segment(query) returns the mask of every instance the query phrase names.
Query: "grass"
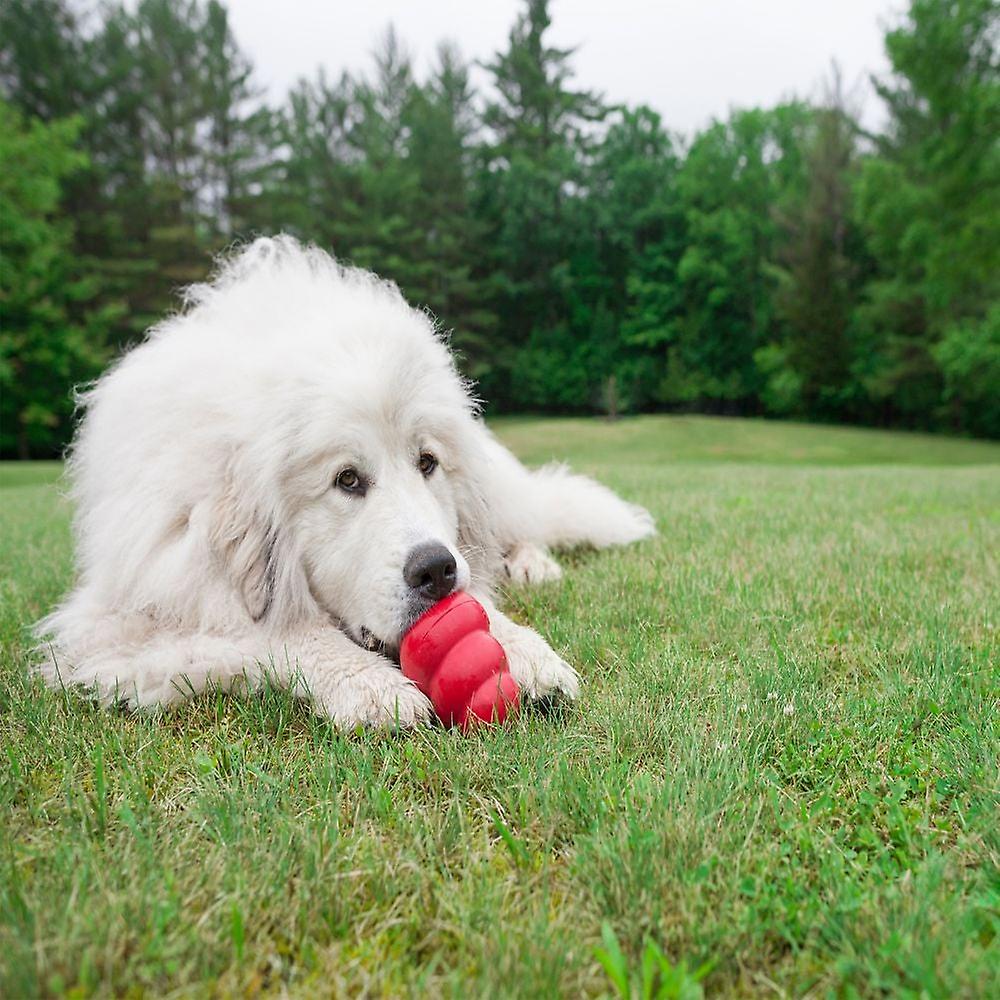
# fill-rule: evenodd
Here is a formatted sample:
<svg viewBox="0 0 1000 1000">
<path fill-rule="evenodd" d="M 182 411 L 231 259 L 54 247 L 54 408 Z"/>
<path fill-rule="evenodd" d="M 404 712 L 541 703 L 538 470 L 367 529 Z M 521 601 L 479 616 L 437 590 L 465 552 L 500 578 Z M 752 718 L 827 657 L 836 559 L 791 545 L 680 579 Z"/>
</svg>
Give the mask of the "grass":
<svg viewBox="0 0 1000 1000">
<path fill-rule="evenodd" d="M 562 456 L 655 510 L 660 536 L 628 550 L 570 555 L 562 584 L 507 595 L 514 616 L 535 625 L 583 671 L 587 690 L 581 703 L 553 716 L 526 713 L 512 726 L 467 737 L 431 728 L 404 736 L 335 733 L 279 691 L 244 702 L 211 696 L 160 719 L 106 711 L 43 689 L 27 677 L 23 626 L 44 611 L 71 582 L 68 512 L 52 484 L 56 466 L 3 468 L 0 558 L 0 994 L 349 995 L 539 996 L 624 995 L 1000 996 L 1000 843 L 997 796 L 1000 705 L 1000 446 L 987 443 L 750 421 L 644 418 L 611 425 L 587 421 L 505 421 L 500 435 L 531 462 Z"/>
</svg>

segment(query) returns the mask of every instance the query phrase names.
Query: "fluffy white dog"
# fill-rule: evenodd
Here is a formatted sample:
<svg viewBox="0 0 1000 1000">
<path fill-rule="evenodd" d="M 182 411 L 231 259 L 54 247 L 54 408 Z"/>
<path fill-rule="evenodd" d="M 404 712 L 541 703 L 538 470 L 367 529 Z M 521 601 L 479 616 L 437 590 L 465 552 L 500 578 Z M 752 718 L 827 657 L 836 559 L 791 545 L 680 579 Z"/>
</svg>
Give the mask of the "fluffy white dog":
<svg viewBox="0 0 1000 1000">
<path fill-rule="evenodd" d="M 242 692 L 269 678 L 306 698 L 337 725 L 419 723 L 431 714 L 429 702 L 392 662 L 402 634 L 422 611 L 457 587 L 482 601 L 524 696 L 577 695 L 579 677 L 536 632 L 511 622 L 491 602 L 491 583 L 505 571 L 514 579 L 534 581 L 560 575 L 548 547 L 626 543 L 653 533 L 650 515 L 591 480 L 551 467 L 530 473 L 490 435 L 430 318 L 406 304 L 396 287 L 368 273 L 342 267 L 323 252 L 283 237 L 256 241 L 224 262 L 212 283 L 189 290 L 186 310 L 159 325 L 90 389 L 68 467 L 76 509 L 78 583 L 65 602 L 39 624 L 43 674 L 51 684 L 85 687 L 105 702 L 152 708 L 176 703 L 213 685 Z"/>
</svg>

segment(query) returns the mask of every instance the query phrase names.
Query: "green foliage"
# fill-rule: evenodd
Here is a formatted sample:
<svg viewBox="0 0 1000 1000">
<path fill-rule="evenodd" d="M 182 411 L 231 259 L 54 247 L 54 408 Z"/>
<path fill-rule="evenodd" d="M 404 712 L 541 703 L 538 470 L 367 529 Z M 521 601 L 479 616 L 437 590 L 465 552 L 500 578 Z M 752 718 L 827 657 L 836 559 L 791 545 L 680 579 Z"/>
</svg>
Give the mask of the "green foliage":
<svg viewBox="0 0 1000 1000">
<path fill-rule="evenodd" d="M 754 362 L 763 379 L 760 396 L 768 412 L 779 415 L 793 415 L 803 412 L 803 378 L 790 361 L 788 351 L 785 347 L 772 343 L 758 349 L 754 355 Z"/>
<path fill-rule="evenodd" d="M 662 349 L 676 338 L 681 301 L 677 277 L 678 264 L 684 249 L 684 213 L 677 187 L 677 175 L 681 158 L 678 141 L 667 133 L 657 113 L 642 106 L 634 111 L 622 110 L 609 129 L 596 154 L 594 173 L 594 197 L 597 201 L 602 240 L 606 248 L 599 262 L 607 285 L 606 301 L 612 324 L 621 324 L 616 351 L 608 366 L 626 410 L 645 408 L 660 398 Z"/>
<path fill-rule="evenodd" d="M 700 1000 L 705 995 L 701 983 L 711 970 L 711 963 L 705 963 L 691 972 L 683 960 L 675 967 L 654 941 L 647 939 L 637 976 L 632 970 L 609 923 L 602 924 L 602 939 L 605 947 L 595 949 L 595 954 L 622 1000 Z"/>
<path fill-rule="evenodd" d="M 986 436 L 997 434 L 1000 421 L 1000 303 L 995 303 L 982 321 L 968 320 L 947 327 L 933 350 L 934 357 L 940 367 L 944 383 L 944 401 L 953 409 L 956 424 L 963 429 Z"/>
<path fill-rule="evenodd" d="M 54 160 L 67 142 L 80 159 L 57 175 L 58 197 L 45 212 L 58 251 L 39 310 L 55 308 L 46 326 L 28 320 L 25 304 L 7 311 L 7 377 L 32 354 L 35 374 L 22 384 L 21 430 L 8 422 L 0 446 L 4 454 L 54 454 L 67 441 L 71 386 L 112 350 L 130 344 L 175 303 L 178 287 L 204 277 L 216 252 L 254 234 L 288 231 L 396 281 L 410 300 L 434 314 L 494 411 L 623 412 L 664 408 L 890 424 L 999 436 L 995 336 L 1000 287 L 1000 80 L 996 0 L 915 0 L 885 35 L 892 72 L 876 86 L 889 118 L 881 135 L 866 136 L 835 85 L 823 102 L 737 110 L 686 140 L 649 108 L 616 107 L 573 84 L 573 51 L 551 45 L 549 0 L 527 0 L 499 51 L 484 64 L 488 85 L 478 94 L 460 52 L 446 44 L 422 78 L 391 27 L 380 41 L 369 73 L 303 78 L 277 108 L 266 105 L 220 0 L 144 0 L 83 6 L 71 0 L 9 0 L 0 6 L 0 93 L 31 128 L 75 121 L 71 139 L 53 133 Z M 10 269 L 33 270 L 15 233 L 2 233 Z M 60 322 L 69 343 L 45 370 L 42 344 Z"/>
<path fill-rule="evenodd" d="M 801 142 L 804 157 L 802 181 L 787 191 L 776 212 L 780 230 L 775 269 L 776 343 L 756 355 L 758 362 L 770 367 L 762 398 L 771 412 L 805 414 L 826 419 L 856 418 L 861 415 L 852 373 L 859 346 L 855 342 L 853 317 L 860 300 L 865 245 L 853 217 L 852 186 L 859 157 L 855 125 L 843 104 L 838 81 L 825 106 L 814 109 Z"/>
<path fill-rule="evenodd" d="M 487 226 L 488 265 L 498 274 L 495 309 L 503 321 L 492 359 L 492 371 L 483 380 L 484 394 L 502 408 L 551 406 L 545 387 L 553 389 L 558 396 L 557 408 L 590 409 L 597 391 L 597 371 L 584 372 L 586 357 L 601 334 L 592 322 L 601 298 L 593 278 L 596 267 L 594 207 L 587 188 L 594 143 L 590 132 L 606 116 L 606 108 L 594 94 L 571 89 L 570 51 L 547 46 L 545 36 L 550 23 L 547 0 L 530 0 L 509 34 L 508 47 L 487 65 L 494 93 L 482 116 L 491 137 L 480 154 L 478 206 Z M 536 364 L 550 374 L 540 377 Z"/>
<path fill-rule="evenodd" d="M 801 183 L 802 157 L 800 137 L 809 116 L 804 106 L 789 105 L 766 111 L 736 112 L 727 123 L 717 123 L 696 138 L 679 173 L 678 184 L 685 210 L 686 244 L 677 266 L 681 303 L 676 337 L 670 348 L 687 400 L 746 405 L 759 392 L 760 380 L 753 353 L 770 339 L 775 323 L 774 282 L 769 269 L 777 244 L 775 209 L 787 189 Z"/>
<path fill-rule="evenodd" d="M 68 436 L 73 405 L 68 393 L 54 394 L 48 389 L 53 381 L 64 388 L 96 377 L 107 357 L 100 332 L 111 316 L 86 310 L 94 294 L 93 281 L 79 273 L 71 249 L 72 227 L 56 213 L 64 180 L 86 164 L 86 157 L 74 148 L 81 121 L 71 118 L 46 124 L 36 119 L 29 124 L 8 104 L 0 100 L 0 217 L 3 227 L 3 250 L 0 265 L 0 452 L 22 456 L 47 453 Z"/>
<path fill-rule="evenodd" d="M 892 114 L 888 132 L 878 140 L 878 153 L 863 164 L 857 202 L 877 271 L 866 291 L 867 302 L 859 311 L 859 322 L 866 330 L 875 362 L 868 376 L 869 390 L 909 423 L 929 423 L 935 415 L 960 429 L 977 429 L 979 433 L 1000 434 L 1000 424 L 985 424 L 951 388 L 946 394 L 939 358 L 956 354 L 953 346 L 940 353 L 934 348 L 949 329 L 975 328 L 1000 299 L 1000 147 L 995 140 L 1000 128 L 1000 55 L 997 50 L 997 8 L 995 0 L 959 0 L 945 5 L 934 0 L 914 0 L 903 24 L 888 33 L 885 44 L 895 72 L 877 88 Z"/>
</svg>

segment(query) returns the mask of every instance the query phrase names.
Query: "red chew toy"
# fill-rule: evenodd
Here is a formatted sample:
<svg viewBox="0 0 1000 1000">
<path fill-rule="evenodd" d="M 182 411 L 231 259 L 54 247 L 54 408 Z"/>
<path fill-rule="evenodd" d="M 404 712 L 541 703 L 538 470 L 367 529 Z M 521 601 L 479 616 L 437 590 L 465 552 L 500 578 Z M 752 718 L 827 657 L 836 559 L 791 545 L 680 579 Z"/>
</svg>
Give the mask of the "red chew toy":
<svg viewBox="0 0 1000 1000">
<path fill-rule="evenodd" d="M 400 662 L 403 674 L 414 682 L 430 698 L 439 717 L 447 725 L 457 725 L 466 730 L 474 721 L 501 722 L 517 707 L 519 694 L 517 685 L 510 673 L 503 647 L 489 631 L 488 617 L 482 606 L 467 593 L 456 592 L 443 599 L 423 614 L 404 636 L 400 650 Z"/>
</svg>

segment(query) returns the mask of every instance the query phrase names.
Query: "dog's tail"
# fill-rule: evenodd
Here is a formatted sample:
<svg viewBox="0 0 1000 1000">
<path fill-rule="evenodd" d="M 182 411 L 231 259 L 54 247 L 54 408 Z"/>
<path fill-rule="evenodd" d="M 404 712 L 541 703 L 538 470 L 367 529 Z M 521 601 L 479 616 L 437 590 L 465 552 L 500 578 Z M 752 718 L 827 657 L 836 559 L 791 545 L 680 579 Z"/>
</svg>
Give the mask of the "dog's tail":
<svg viewBox="0 0 1000 1000">
<path fill-rule="evenodd" d="M 578 545 L 587 545 L 599 548 L 630 543 L 655 534 L 653 518 L 643 507 L 623 500 L 607 487 L 585 476 L 572 473 L 566 466 L 553 464 L 529 473 L 525 498 L 529 522 L 520 540 L 555 548 L 566 548 Z"/>
<path fill-rule="evenodd" d="M 600 548 L 630 543 L 657 533 L 653 519 L 645 508 L 621 499 L 610 489 L 587 477 L 572 473 L 565 465 L 551 464 L 533 471 L 527 469 L 491 435 L 485 445 L 491 468 L 491 506 L 500 538 L 504 544 L 529 543 L 551 548 L 566 548 L 583 545 Z"/>
</svg>

